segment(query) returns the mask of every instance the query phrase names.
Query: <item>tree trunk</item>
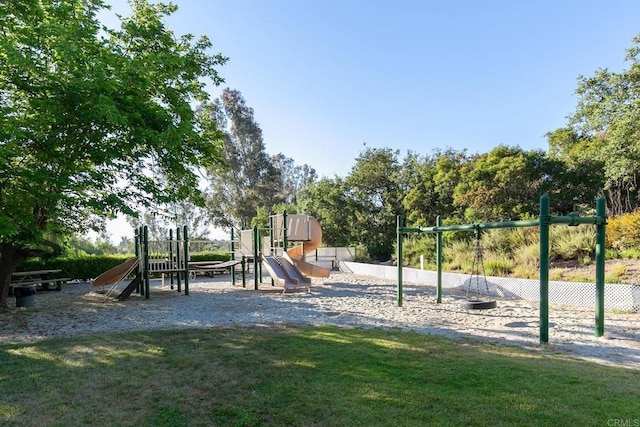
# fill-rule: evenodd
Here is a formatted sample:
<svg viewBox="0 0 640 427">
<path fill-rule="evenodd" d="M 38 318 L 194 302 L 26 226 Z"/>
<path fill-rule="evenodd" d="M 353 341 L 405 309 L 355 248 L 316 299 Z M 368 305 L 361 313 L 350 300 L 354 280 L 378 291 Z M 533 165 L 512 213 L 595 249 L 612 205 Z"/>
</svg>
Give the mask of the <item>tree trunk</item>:
<svg viewBox="0 0 640 427">
<path fill-rule="evenodd" d="M 4 309 L 8 308 L 8 301 L 9 287 L 11 282 L 11 278 L 16 266 L 26 259 L 27 255 L 23 248 L 7 243 L 2 243 L 0 246 L 0 309 Z"/>
</svg>

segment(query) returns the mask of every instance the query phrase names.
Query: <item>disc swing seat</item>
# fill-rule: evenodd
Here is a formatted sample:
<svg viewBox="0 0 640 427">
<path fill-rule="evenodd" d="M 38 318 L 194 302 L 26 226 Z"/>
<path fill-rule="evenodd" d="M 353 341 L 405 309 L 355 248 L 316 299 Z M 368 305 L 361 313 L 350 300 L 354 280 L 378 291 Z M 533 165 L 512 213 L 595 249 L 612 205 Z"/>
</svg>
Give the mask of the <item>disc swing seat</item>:
<svg viewBox="0 0 640 427">
<path fill-rule="evenodd" d="M 489 298 L 490 294 L 484 267 L 483 254 L 483 249 L 481 245 L 481 230 L 477 228 L 475 229 L 476 241 L 473 263 L 470 277 L 468 281 L 465 300 L 460 304 L 462 308 L 478 310 L 497 308 L 497 304 L 496 300 Z M 486 294 L 484 297 L 480 292 L 480 269 L 482 269 L 482 278 L 484 281 L 484 287 Z M 475 278 L 475 291 L 472 292 L 472 287 L 474 283 Z"/>
</svg>

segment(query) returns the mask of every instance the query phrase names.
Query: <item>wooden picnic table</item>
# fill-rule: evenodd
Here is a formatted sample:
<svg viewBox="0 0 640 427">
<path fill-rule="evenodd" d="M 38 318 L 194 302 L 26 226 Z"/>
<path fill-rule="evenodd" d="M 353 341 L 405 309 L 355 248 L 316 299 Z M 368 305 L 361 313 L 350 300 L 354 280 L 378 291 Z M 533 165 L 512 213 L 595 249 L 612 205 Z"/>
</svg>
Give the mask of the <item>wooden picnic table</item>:
<svg viewBox="0 0 640 427">
<path fill-rule="evenodd" d="M 40 285 L 43 290 L 49 290 L 49 286 L 54 286 L 57 291 L 61 290 L 62 283 L 71 280 L 68 278 L 52 278 L 53 275 L 60 272 L 60 269 L 51 269 L 47 270 L 40 270 L 30 271 L 14 272 L 12 275 L 11 287 L 27 285 Z"/>
</svg>

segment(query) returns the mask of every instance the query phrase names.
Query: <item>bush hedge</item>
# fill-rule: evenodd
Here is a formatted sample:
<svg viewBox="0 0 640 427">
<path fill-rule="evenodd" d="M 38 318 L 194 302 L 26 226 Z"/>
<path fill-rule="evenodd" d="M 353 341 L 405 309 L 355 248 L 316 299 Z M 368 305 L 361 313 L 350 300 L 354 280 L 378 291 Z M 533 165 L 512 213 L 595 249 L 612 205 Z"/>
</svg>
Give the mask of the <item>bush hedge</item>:
<svg viewBox="0 0 640 427">
<path fill-rule="evenodd" d="M 34 258 L 26 260 L 17 267 L 16 271 L 27 271 L 57 269 L 62 270 L 54 276 L 83 280 L 89 280 L 98 276 L 102 273 L 122 263 L 133 255 L 107 255 L 105 256 L 60 257 L 47 259 Z M 191 261 L 226 261 L 230 259 L 229 254 L 209 253 L 199 253 L 191 256 Z"/>
</svg>

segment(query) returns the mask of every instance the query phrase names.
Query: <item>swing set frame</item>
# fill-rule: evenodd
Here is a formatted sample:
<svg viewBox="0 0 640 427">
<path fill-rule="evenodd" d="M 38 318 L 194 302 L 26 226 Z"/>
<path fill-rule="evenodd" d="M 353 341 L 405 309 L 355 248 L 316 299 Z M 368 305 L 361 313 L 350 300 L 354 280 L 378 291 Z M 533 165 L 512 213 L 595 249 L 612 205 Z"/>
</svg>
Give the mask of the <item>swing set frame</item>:
<svg viewBox="0 0 640 427">
<path fill-rule="evenodd" d="M 398 269 L 397 292 L 397 303 L 400 308 L 403 302 L 403 279 L 402 244 L 404 235 L 411 233 L 427 233 L 436 235 L 436 262 L 437 268 L 436 303 L 442 303 L 442 233 L 446 231 L 474 231 L 479 234 L 482 230 L 489 229 L 531 227 L 539 227 L 540 239 L 540 314 L 539 336 L 541 345 L 549 342 L 549 227 L 554 224 L 565 224 L 569 226 L 588 225 L 596 225 L 595 262 L 595 324 L 594 333 L 596 337 L 602 337 L 604 333 L 604 296 L 606 207 L 604 198 L 597 198 L 596 215 L 591 217 L 584 217 L 574 214 L 566 216 L 550 216 L 549 196 L 543 195 L 540 199 L 540 215 L 538 219 L 487 223 L 451 225 L 443 226 L 441 222 L 441 216 L 436 217 L 436 227 L 403 227 L 403 216 L 397 215 L 397 263 Z"/>
</svg>

